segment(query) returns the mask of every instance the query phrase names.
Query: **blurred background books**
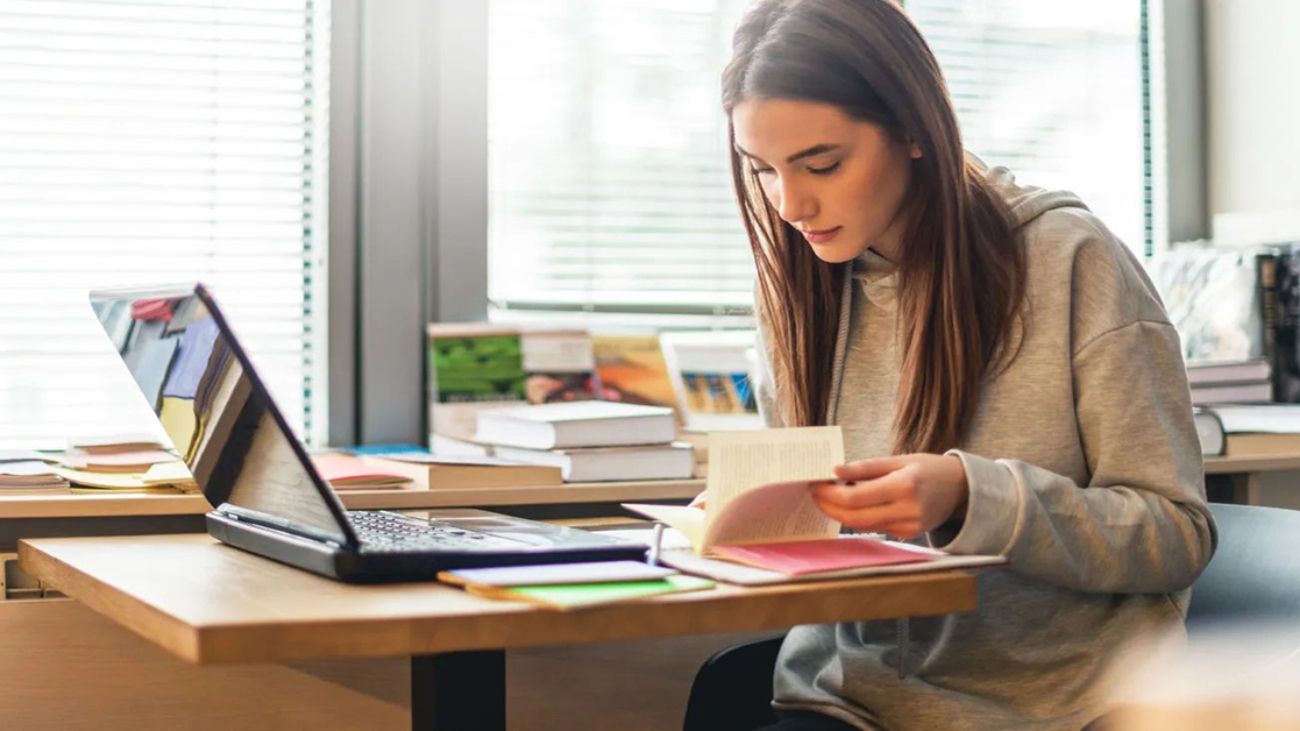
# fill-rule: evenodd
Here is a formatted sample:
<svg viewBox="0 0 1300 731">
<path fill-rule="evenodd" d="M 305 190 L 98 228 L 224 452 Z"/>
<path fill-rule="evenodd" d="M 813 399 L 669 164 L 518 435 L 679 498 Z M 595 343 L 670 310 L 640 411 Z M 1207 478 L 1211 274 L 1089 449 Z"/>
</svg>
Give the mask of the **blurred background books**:
<svg viewBox="0 0 1300 731">
<path fill-rule="evenodd" d="M 752 330 L 681 332 L 630 331 L 596 332 L 573 328 L 517 327 L 486 323 L 443 324 L 428 326 L 429 448 L 438 457 L 499 457 L 560 467 L 567 481 L 618 479 L 682 479 L 703 476 L 707 466 L 707 435 L 709 431 L 762 428 L 752 384 L 754 335 Z M 670 408 L 672 434 L 661 431 L 632 436 L 632 444 L 587 443 L 564 445 L 519 444 L 478 433 L 480 413 L 505 407 L 589 401 Z"/>
</svg>

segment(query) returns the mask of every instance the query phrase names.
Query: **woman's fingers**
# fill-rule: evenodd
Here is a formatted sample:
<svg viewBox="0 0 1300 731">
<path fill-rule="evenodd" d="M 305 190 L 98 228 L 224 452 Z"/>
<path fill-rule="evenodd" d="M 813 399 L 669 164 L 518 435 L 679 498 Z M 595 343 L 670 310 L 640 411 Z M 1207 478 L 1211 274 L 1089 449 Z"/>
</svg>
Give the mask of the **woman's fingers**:
<svg viewBox="0 0 1300 731">
<path fill-rule="evenodd" d="M 815 488 L 814 495 L 819 501 L 846 509 L 860 509 L 905 500 L 908 496 L 908 482 L 891 473 L 881 478 L 869 481 L 846 484 L 838 483 L 826 483 Z"/>
<path fill-rule="evenodd" d="M 919 522 L 918 506 L 914 503 L 895 501 L 875 505 L 868 507 L 852 508 L 829 502 L 816 498 L 819 509 L 825 514 L 850 528 L 882 532 L 885 527 L 901 524 Z"/>
<path fill-rule="evenodd" d="M 842 480 L 859 481 L 871 480 L 881 477 L 901 468 L 905 463 L 895 457 L 885 457 L 858 461 L 835 467 L 834 471 L 837 477 Z"/>
</svg>

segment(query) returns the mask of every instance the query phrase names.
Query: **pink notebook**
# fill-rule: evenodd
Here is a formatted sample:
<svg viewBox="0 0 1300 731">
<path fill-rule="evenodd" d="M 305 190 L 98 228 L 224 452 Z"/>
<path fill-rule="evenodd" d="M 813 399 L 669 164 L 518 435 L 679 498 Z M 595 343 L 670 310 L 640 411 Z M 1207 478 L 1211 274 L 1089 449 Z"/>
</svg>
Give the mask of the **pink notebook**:
<svg viewBox="0 0 1300 731">
<path fill-rule="evenodd" d="M 934 557 L 923 553 L 889 545 L 874 539 L 862 537 L 841 538 L 756 544 L 737 546 L 714 546 L 711 552 L 719 557 L 752 566 L 793 575 L 797 575 L 865 567 L 931 561 Z"/>
<path fill-rule="evenodd" d="M 365 488 L 399 486 L 411 482 L 410 478 L 378 469 L 352 455 L 340 453 L 324 453 L 311 456 L 319 475 L 337 489 L 361 489 Z"/>
</svg>

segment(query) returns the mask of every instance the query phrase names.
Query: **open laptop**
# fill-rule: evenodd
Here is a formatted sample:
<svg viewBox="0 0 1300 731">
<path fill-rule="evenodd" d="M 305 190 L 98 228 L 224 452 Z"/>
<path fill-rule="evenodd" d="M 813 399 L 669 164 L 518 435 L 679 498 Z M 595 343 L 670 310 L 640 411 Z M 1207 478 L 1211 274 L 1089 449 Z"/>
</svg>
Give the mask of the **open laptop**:
<svg viewBox="0 0 1300 731">
<path fill-rule="evenodd" d="M 377 510 L 346 511 L 331 487 L 319 475 L 271 397 L 210 292 L 201 284 L 170 288 L 99 290 L 90 293 L 91 307 L 214 509 L 205 516 L 209 533 L 226 544 L 326 576 L 357 583 L 432 579 L 440 569 L 643 558 L 646 547 L 597 534 L 475 509 L 429 510 L 420 516 Z"/>
</svg>

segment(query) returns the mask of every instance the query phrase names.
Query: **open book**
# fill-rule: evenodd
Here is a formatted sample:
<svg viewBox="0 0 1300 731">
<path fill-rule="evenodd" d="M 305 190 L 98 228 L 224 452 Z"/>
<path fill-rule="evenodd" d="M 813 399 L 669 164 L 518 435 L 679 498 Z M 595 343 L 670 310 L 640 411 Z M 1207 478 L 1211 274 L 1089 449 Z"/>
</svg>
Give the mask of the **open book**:
<svg viewBox="0 0 1300 731">
<path fill-rule="evenodd" d="M 854 537 L 839 538 L 840 524 L 820 511 L 812 498 L 813 486 L 834 480 L 833 467 L 843 462 L 842 432 L 838 426 L 739 432 L 717 432 L 710 434 L 706 508 L 639 504 L 624 504 L 628 509 L 667 524 L 681 532 L 700 556 L 711 556 L 794 575 L 929 560 L 927 554 L 895 547 L 874 539 Z"/>
</svg>

